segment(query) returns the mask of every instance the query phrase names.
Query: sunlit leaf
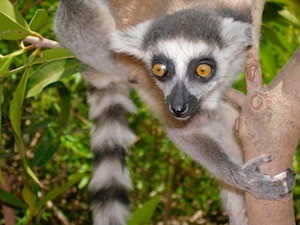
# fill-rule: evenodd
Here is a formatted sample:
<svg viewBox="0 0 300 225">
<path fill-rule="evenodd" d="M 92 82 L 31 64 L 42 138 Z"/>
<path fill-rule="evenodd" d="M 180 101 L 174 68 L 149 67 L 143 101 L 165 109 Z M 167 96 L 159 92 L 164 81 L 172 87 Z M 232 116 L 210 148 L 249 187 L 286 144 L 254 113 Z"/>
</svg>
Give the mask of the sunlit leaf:
<svg viewBox="0 0 300 225">
<path fill-rule="evenodd" d="M 84 66 L 76 60 L 72 59 L 73 60 L 62 60 L 48 63 L 48 64 L 43 65 L 37 69 L 33 75 L 29 78 L 28 86 L 27 88 L 28 92 L 26 98 L 28 98 L 40 94 L 44 88 L 50 84 L 54 83 L 67 76 L 71 75 L 80 71 L 84 68 Z"/>
<path fill-rule="evenodd" d="M 5 73 L 10 67 L 12 61 L 12 57 L 2 57 L 4 58 L 0 58 L 0 74 Z"/>
<path fill-rule="evenodd" d="M 45 63 L 58 60 L 66 59 L 70 59 L 75 58 L 74 56 L 69 50 L 61 48 L 62 49 L 48 49 L 41 52 L 41 57 L 36 60 L 33 61 L 30 65 L 38 64 L 43 63 Z"/>
<path fill-rule="evenodd" d="M 268 43 L 265 43 L 265 44 L 261 46 L 260 57 L 262 64 L 264 70 L 265 68 L 266 72 L 265 71 L 264 76 L 269 75 L 267 78 L 268 78 L 268 81 L 265 82 L 269 82 L 271 78 L 272 78 L 276 75 L 277 71 L 276 61 L 275 60 L 274 55 L 270 46 Z"/>
<path fill-rule="evenodd" d="M 9 111 L 9 115 L 12 127 L 13 127 L 14 132 L 19 140 L 22 140 L 21 127 L 21 119 L 23 104 L 24 99 L 25 95 L 26 87 L 29 75 L 28 76 L 28 71 L 25 71 L 25 72 L 22 77 L 15 92 L 14 92 L 12 101 L 10 105 Z"/>
<path fill-rule="evenodd" d="M 26 153 L 23 144 L 21 126 L 21 115 L 22 115 L 24 96 L 25 98 L 26 87 L 29 75 L 28 74 L 28 70 L 26 70 L 22 77 L 14 94 L 13 97 L 12 101 L 9 108 L 9 116 L 14 133 L 15 139 L 15 143 L 22 159 L 24 169 L 31 177 L 35 182 L 40 183 L 38 179 L 29 166 L 27 162 Z"/>
<path fill-rule="evenodd" d="M 285 9 L 279 12 L 279 14 L 285 18 L 294 25 L 300 27 L 300 22 L 289 10 Z"/>
<path fill-rule="evenodd" d="M 75 57 L 69 50 L 65 49 L 48 49 L 46 50 L 41 52 L 41 56 L 35 60 L 34 60 L 31 62 L 26 63 L 23 65 L 19 67 L 7 72 L 2 74 L 0 72 L 0 78 L 3 79 L 11 75 L 21 71 L 30 67 L 37 64 L 43 64 L 55 61 L 67 59 L 74 59 Z"/>
<path fill-rule="evenodd" d="M 88 185 L 90 180 L 90 176 L 86 176 L 84 177 L 83 178 L 79 183 L 78 186 L 79 189 L 82 189 Z"/>
<path fill-rule="evenodd" d="M 32 170 L 28 164 L 26 156 L 26 151 L 23 145 L 23 142 L 16 137 L 16 134 L 15 136 L 15 143 L 19 152 L 19 154 L 21 157 L 23 165 L 23 167 L 26 172 L 37 184 L 41 185 L 40 181 L 39 180 Z"/>
<path fill-rule="evenodd" d="M 287 5 L 292 9 L 296 10 L 300 10 L 300 6 L 299 2 L 296 2 L 299 0 L 294 1 L 296 0 L 269 0 L 269 2 L 273 2 L 278 3 L 285 5 Z"/>
<path fill-rule="evenodd" d="M 155 211 L 160 201 L 160 197 L 158 196 L 155 197 L 144 204 L 143 206 L 132 213 L 131 217 L 128 222 L 128 225 L 143 225 L 150 224 L 152 218 Z"/>
<path fill-rule="evenodd" d="M 35 13 L 35 14 L 32 19 L 29 25 L 30 28 L 35 31 L 38 31 L 43 27 L 49 23 L 50 23 L 49 17 L 47 11 L 44 9 L 38 9 Z"/>
<path fill-rule="evenodd" d="M 272 42 L 273 44 L 274 45 L 278 47 L 279 48 L 283 49 L 288 50 L 288 47 L 284 45 L 281 41 L 278 36 L 278 32 L 273 31 L 271 28 L 267 27 L 265 27 L 263 31 L 264 38 L 267 40 L 269 41 L 267 42 Z"/>
<path fill-rule="evenodd" d="M 25 186 L 22 190 L 22 196 L 25 202 L 30 208 L 30 209 L 34 209 L 35 208 L 36 200 L 36 195 L 29 187 L 25 185 Z"/>
<path fill-rule="evenodd" d="M 27 36 L 32 34 L 32 32 L 29 27 L 29 26 L 25 20 L 22 16 L 13 6 L 8 0 L 1 0 L 0 3 L 0 38 L 10 40 L 17 40 L 25 38 Z"/>
<path fill-rule="evenodd" d="M 0 200 L 1 200 L 13 206 L 16 206 L 17 207 L 26 209 L 27 207 L 27 205 L 20 199 L 14 195 L 10 193 L 5 191 L 2 189 L 0 189 Z"/>
</svg>

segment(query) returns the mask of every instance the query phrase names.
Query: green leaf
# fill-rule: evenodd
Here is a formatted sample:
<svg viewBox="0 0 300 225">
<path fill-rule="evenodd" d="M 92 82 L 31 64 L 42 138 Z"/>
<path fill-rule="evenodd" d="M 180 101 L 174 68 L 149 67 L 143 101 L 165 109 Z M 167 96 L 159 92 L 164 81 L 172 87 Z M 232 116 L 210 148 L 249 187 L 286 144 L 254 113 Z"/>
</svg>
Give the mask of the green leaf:
<svg viewBox="0 0 300 225">
<path fill-rule="evenodd" d="M 46 141 L 42 143 L 41 143 L 38 148 L 36 152 L 35 153 L 34 157 L 31 161 L 31 165 L 34 166 L 43 167 L 52 157 L 57 150 L 57 145 L 53 145 L 50 141 Z"/>
<path fill-rule="evenodd" d="M 43 65 L 37 69 L 35 73 L 29 78 L 28 85 L 27 89 L 28 91 L 26 98 L 32 97 L 37 95 L 41 93 L 44 88 L 50 84 L 54 83 L 58 81 L 63 78 L 83 70 L 84 66 L 81 63 L 74 59 L 70 59 L 72 60 L 61 60 L 53 62 Z"/>
<path fill-rule="evenodd" d="M 59 49 L 48 49 L 41 52 L 41 57 L 36 60 L 35 60 L 30 64 L 28 65 L 31 65 L 43 63 L 47 63 L 53 61 L 65 59 L 71 59 L 76 57 L 68 50 L 63 48 Z"/>
<path fill-rule="evenodd" d="M 20 199 L 14 195 L 1 189 L 0 190 L 0 199 L 5 202 L 13 206 L 15 206 L 21 208 L 27 209 L 28 208 L 26 204 Z"/>
<path fill-rule="evenodd" d="M 155 197 L 144 204 L 143 206 L 132 213 L 131 217 L 128 222 L 128 225 L 143 225 L 150 224 L 152 218 L 155 211 L 160 201 L 160 197 L 158 196 Z"/>
<path fill-rule="evenodd" d="M 2 104 L 4 101 L 4 97 L 3 84 L 0 84 L 0 141 L 1 141 L 0 145 L 2 145 L 2 129 L 1 131 L 2 127 Z M 0 150 L 2 150 L 1 148 Z"/>
<path fill-rule="evenodd" d="M 1 20 L 0 27 L 0 39 L 15 40 L 23 39 L 27 36 L 32 34 L 33 33 L 30 29 L 29 26 L 25 20 L 22 16 L 13 6 L 8 0 L 0 0 L 0 22 Z"/>
<path fill-rule="evenodd" d="M 88 185 L 90 180 L 90 176 L 88 175 L 84 177 L 83 177 L 81 181 L 79 182 L 78 187 L 80 189 L 82 189 Z"/>
<path fill-rule="evenodd" d="M 35 14 L 32 19 L 29 25 L 29 26 L 31 29 L 32 30 L 37 31 L 39 30 L 49 23 L 50 23 L 51 19 L 50 21 L 47 11 L 44 9 L 38 9 L 35 13 Z"/>
<path fill-rule="evenodd" d="M 28 164 L 26 156 L 26 152 L 24 146 L 23 147 L 23 142 L 16 137 L 16 134 L 15 136 L 15 143 L 16 145 L 22 160 L 23 165 L 24 169 L 29 176 L 38 184 L 40 185 L 41 184 L 37 177 L 32 170 Z"/>
<path fill-rule="evenodd" d="M 0 84 L 0 165 L 2 165 L 1 161 L 4 160 L 1 158 L 3 158 L 2 154 L 4 150 L 3 148 L 2 141 L 2 104 L 4 101 L 4 97 L 3 86 L 4 85 Z M 0 183 L 4 184 L 3 183 L 3 180 L 2 171 L 0 167 Z"/>
<path fill-rule="evenodd" d="M 273 52 L 269 44 L 267 43 L 266 43 L 261 46 L 260 56 L 262 64 L 263 69 L 267 70 L 265 74 L 264 72 L 264 76 L 268 76 L 266 77 L 268 81 L 268 82 L 276 75 L 277 71 L 277 67 Z"/>
<path fill-rule="evenodd" d="M 28 81 L 29 74 L 28 70 L 26 70 L 23 75 L 13 96 L 13 98 L 9 108 L 9 116 L 14 133 L 15 138 L 15 142 L 23 163 L 23 166 L 26 172 L 30 175 L 33 180 L 39 184 L 40 184 L 39 180 L 29 166 L 27 162 L 26 153 L 23 144 L 21 126 L 21 118 L 23 107 L 23 103 L 26 90 L 27 81 Z"/>
<path fill-rule="evenodd" d="M 298 1 L 288 0 L 268 0 L 271 2 L 279 3 L 284 5 L 288 5 L 290 8 L 295 10 L 296 11 L 300 10 L 300 4 L 298 3 L 296 2 Z"/>
<path fill-rule="evenodd" d="M 279 14 L 290 22 L 294 25 L 298 27 L 299 29 L 300 25 L 300 22 L 295 15 L 292 14 L 289 10 L 285 9 L 281 11 L 280 10 Z"/>
<path fill-rule="evenodd" d="M 28 68 L 29 67 L 38 64 L 42 64 L 60 60 L 69 59 L 74 59 L 75 57 L 69 50 L 65 49 L 49 49 L 41 52 L 41 57 L 33 61 L 27 63 L 15 69 L 2 74 L 0 72 L 0 79 L 3 79 L 11 75 L 21 71 Z M 17 54 L 10 54 L 10 56 L 14 57 L 20 54 L 20 52 L 23 53 L 20 50 L 15 53 Z"/>
<path fill-rule="evenodd" d="M 38 211 L 50 200 L 52 200 L 57 197 L 75 184 L 79 182 L 81 180 L 86 176 L 88 176 L 85 174 L 75 174 L 77 175 L 72 175 L 69 179 L 69 181 L 60 187 L 58 188 L 56 188 L 51 191 L 46 195 L 40 199 L 36 206 L 37 211 Z"/>
<path fill-rule="evenodd" d="M 4 58 L 0 58 L 0 74 L 4 73 L 9 69 L 13 58 L 11 57 L 2 57 Z"/>
<path fill-rule="evenodd" d="M 25 186 L 22 190 L 22 196 L 25 202 L 30 208 L 32 210 L 36 209 L 35 208 L 36 201 L 37 197 L 36 199 L 36 194 L 27 186 Z"/>
<path fill-rule="evenodd" d="M 23 105 L 23 103 L 25 95 L 26 87 L 29 75 L 27 70 L 25 72 L 22 77 L 14 94 L 13 97 L 12 101 L 10 105 L 9 111 L 9 115 L 12 127 L 13 127 L 14 132 L 19 140 L 21 141 L 22 139 L 21 126 L 21 117 Z"/>
<path fill-rule="evenodd" d="M 262 32 L 266 40 L 268 40 L 268 42 L 270 42 L 275 46 L 282 49 L 283 50 L 290 51 L 291 47 L 285 40 L 281 38 L 281 35 L 277 32 L 268 27 L 264 27 L 264 30 Z"/>
<path fill-rule="evenodd" d="M 63 83 L 59 82 L 58 83 L 59 85 L 57 89 L 60 97 L 60 102 L 61 110 L 59 118 L 59 124 L 61 127 L 66 125 L 68 121 L 70 116 L 71 106 L 71 98 L 70 93 L 66 86 Z"/>
</svg>

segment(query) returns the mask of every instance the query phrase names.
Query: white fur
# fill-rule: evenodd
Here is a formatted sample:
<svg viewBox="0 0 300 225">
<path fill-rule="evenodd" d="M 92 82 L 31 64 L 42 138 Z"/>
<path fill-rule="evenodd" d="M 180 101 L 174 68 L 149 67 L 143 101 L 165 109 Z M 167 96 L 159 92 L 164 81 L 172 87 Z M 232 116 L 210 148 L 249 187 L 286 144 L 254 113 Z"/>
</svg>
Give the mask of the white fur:
<svg viewBox="0 0 300 225">
<path fill-rule="evenodd" d="M 134 143 L 136 139 L 136 137 L 131 131 L 129 128 L 115 122 L 110 122 L 112 123 L 107 123 L 102 126 L 97 128 L 96 130 L 95 126 L 92 130 L 92 134 L 91 143 L 92 148 L 98 148 L 103 146 L 104 145 L 108 145 L 108 147 L 112 147 L 116 144 L 123 146 L 128 146 Z"/>
<path fill-rule="evenodd" d="M 128 209 L 118 201 L 114 201 L 107 204 L 105 208 L 101 208 L 100 206 L 96 205 L 92 207 L 93 213 L 93 225 L 106 225 L 110 224 L 111 220 L 116 222 L 116 224 L 122 225 L 126 225 L 126 222 L 129 215 Z"/>
<path fill-rule="evenodd" d="M 224 40 L 225 40 L 226 44 L 226 46 L 231 48 L 233 53 L 240 49 L 244 49 L 246 45 L 247 46 L 248 46 L 252 44 L 252 28 L 251 24 L 238 21 L 234 20 L 234 18 L 222 18 L 222 28 L 221 35 Z"/>
<path fill-rule="evenodd" d="M 191 59 L 197 58 L 202 56 L 204 57 L 207 55 L 212 55 L 214 47 L 209 46 L 205 43 L 201 41 L 194 42 L 188 41 L 182 38 L 172 39 L 162 40 L 158 42 L 156 47 L 150 50 L 152 55 L 158 54 L 156 55 L 164 54 L 167 58 L 172 60 L 175 66 L 175 77 L 167 83 L 156 82 L 163 91 L 164 91 L 164 95 L 167 96 L 171 93 L 176 83 L 180 82 L 185 85 L 188 90 L 192 90 L 188 81 L 186 74 Z M 196 88 L 198 92 L 199 90 L 198 85 Z M 147 54 L 150 55 L 150 53 Z"/>
<path fill-rule="evenodd" d="M 89 187 L 90 191 L 95 192 L 100 189 L 107 186 L 111 185 L 112 182 L 115 182 L 121 186 L 125 187 L 126 189 L 130 189 L 132 188 L 132 184 L 131 182 L 129 173 L 127 168 L 126 167 L 124 168 L 118 160 L 112 160 L 108 158 L 108 159 L 102 162 L 101 163 L 96 169 L 90 183 Z"/>
<path fill-rule="evenodd" d="M 212 138 L 220 144 L 229 156 L 230 155 L 236 162 L 243 163 L 243 152 L 242 154 L 240 143 L 237 141 L 234 128 L 235 122 L 239 114 L 239 111 L 226 102 L 223 101 L 219 104 L 217 112 L 214 113 L 214 119 L 209 122 L 201 127 L 201 131 L 208 136 Z"/>
<path fill-rule="evenodd" d="M 225 185 L 221 190 L 221 194 L 223 205 L 227 210 L 227 212 L 229 215 L 230 221 L 230 225 L 247 225 L 248 221 L 246 212 L 246 208 L 244 196 L 244 192 L 228 186 L 229 185 Z"/>
<path fill-rule="evenodd" d="M 100 72 L 90 68 L 87 68 L 84 72 L 84 76 L 86 80 L 87 81 L 95 87 L 99 89 L 106 88 L 111 84 L 113 83 L 124 84 L 124 86 L 127 84 L 128 80 L 127 76 L 128 72 L 128 68 L 125 68 L 120 65 L 116 61 L 114 65 L 114 70 L 110 70 L 110 73 Z M 101 64 L 100 61 L 99 64 Z"/>
<path fill-rule="evenodd" d="M 90 105 L 89 118 L 94 119 L 95 119 L 100 115 L 102 114 L 104 110 L 108 108 L 110 106 L 117 105 L 121 105 L 129 112 L 134 113 L 136 112 L 136 108 L 135 106 L 130 99 L 122 93 L 114 93 L 114 94 L 103 96 L 93 95 L 89 97 L 88 101 Z"/>
<path fill-rule="evenodd" d="M 144 53 L 142 49 L 143 40 L 144 36 L 148 30 L 148 29 L 152 22 L 153 21 L 149 20 L 142 23 L 141 23 L 134 27 L 131 27 L 122 32 L 123 31 L 116 31 L 111 34 L 111 38 L 110 47 L 113 51 L 117 52 L 121 52 L 129 54 L 141 59 L 143 56 L 144 58 Z"/>
<path fill-rule="evenodd" d="M 211 53 L 212 51 L 212 46 L 209 46 L 200 40 L 196 42 L 194 42 L 188 41 L 182 38 L 177 38 L 175 39 L 168 40 L 163 40 L 158 42 L 157 47 L 155 47 L 154 54 L 156 53 L 159 54 L 163 54 L 174 62 L 176 69 L 176 77 L 181 80 L 185 79 L 186 71 L 187 71 L 187 67 L 191 59 L 197 58 L 200 56 L 204 56 Z"/>
</svg>

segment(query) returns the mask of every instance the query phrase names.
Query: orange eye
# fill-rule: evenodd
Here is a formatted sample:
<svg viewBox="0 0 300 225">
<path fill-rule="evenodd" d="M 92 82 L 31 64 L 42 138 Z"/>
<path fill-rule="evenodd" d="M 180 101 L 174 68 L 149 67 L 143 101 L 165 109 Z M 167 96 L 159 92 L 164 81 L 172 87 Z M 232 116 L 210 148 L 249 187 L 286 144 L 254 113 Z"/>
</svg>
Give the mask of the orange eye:
<svg viewBox="0 0 300 225">
<path fill-rule="evenodd" d="M 153 65 L 152 70 L 153 74 L 158 77 L 162 77 L 166 75 L 167 74 L 167 70 L 166 65 L 158 63 L 157 63 Z"/>
<path fill-rule="evenodd" d="M 210 65 L 206 64 L 201 64 L 196 68 L 196 72 L 199 77 L 205 78 L 210 76 L 212 72 L 212 69 Z"/>
</svg>

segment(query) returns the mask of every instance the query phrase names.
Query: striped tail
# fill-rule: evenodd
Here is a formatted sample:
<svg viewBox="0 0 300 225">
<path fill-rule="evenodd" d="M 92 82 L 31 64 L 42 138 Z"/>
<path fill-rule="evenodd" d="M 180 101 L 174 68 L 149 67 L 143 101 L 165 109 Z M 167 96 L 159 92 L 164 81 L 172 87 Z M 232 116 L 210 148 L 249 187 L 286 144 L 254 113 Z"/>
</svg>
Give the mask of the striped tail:
<svg viewBox="0 0 300 225">
<path fill-rule="evenodd" d="M 125 156 L 129 146 L 137 139 L 128 127 L 127 120 L 127 114 L 136 111 L 135 106 L 128 97 L 128 87 L 126 82 L 116 82 L 111 75 L 111 82 L 109 75 L 103 75 L 93 70 L 86 71 L 86 79 L 90 81 L 90 88 L 88 100 L 90 107 L 89 117 L 95 122 L 91 132 L 91 148 L 95 156 L 94 163 L 94 172 L 89 187 L 91 195 L 94 225 L 125 225 L 129 216 L 128 207 L 128 193 L 132 186 L 130 176 L 125 164 Z M 103 78 L 104 82 L 96 82 L 92 83 L 91 78 L 96 76 L 100 79 Z"/>
</svg>

